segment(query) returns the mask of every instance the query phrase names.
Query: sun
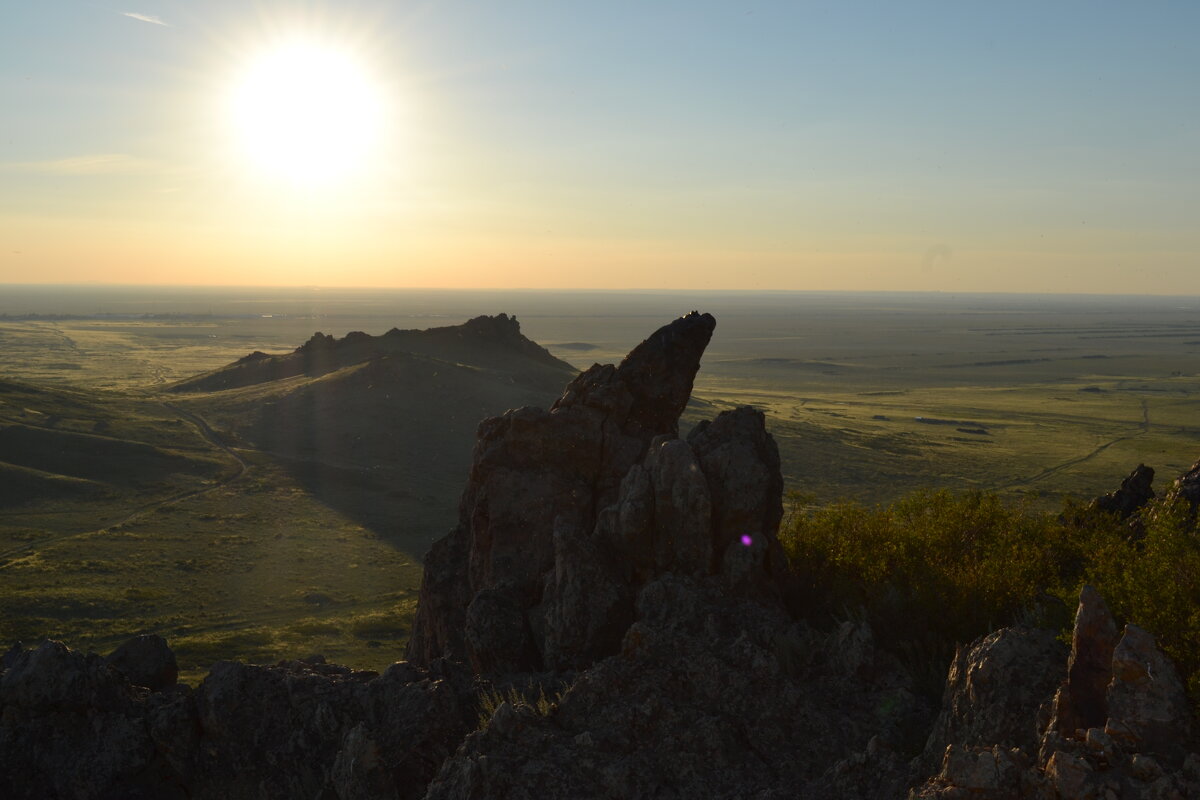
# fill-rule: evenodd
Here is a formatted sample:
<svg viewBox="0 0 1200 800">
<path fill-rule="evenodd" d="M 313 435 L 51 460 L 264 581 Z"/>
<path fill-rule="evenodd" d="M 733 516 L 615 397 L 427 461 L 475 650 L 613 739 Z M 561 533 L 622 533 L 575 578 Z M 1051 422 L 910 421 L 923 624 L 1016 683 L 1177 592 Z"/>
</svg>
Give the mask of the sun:
<svg viewBox="0 0 1200 800">
<path fill-rule="evenodd" d="M 231 92 L 230 113 L 233 131 L 242 158 L 259 173 L 300 186 L 322 185 L 348 178 L 369 164 L 380 135 L 383 114 L 382 95 L 361 64 L 348 52 L 307 39 L 278 45 L 250 60 L 238 77 Z"/>
</svg>

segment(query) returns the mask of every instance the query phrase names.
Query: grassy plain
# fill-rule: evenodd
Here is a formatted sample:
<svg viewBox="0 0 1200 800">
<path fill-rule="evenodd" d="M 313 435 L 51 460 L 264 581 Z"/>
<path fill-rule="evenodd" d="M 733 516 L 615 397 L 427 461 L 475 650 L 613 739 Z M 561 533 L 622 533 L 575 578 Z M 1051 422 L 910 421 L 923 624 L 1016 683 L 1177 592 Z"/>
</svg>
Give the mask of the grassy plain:
<svg viewBox="0 0 1200 800">
<path fill-rule="evenodd" d="M 685 425 L 746 402 L 764 409 L 782 453 L 786 484 L 822 504 L 842 498 L 885 504 L 918 488 L 991 489 L 1055 507 L 1063 494 L 1087 498 L 1112 489 L 1140 461 L 1157 468 L 1160 489 L 1200 455 L 1200 311 L 1184 302 L 966 300 L 824 296 L 762 298 L 649 296 L 581 299 L 501 293 L 480 298 L 451 297 L 433 318 L 412 309 L 346 304 L 328 313 L 291 305 L 285 313 L 0 320 L 0 546 L 0 641 L 56 636 L 76 646 L 106 651 L 136 632 L 166 635 L 192 680 L 219 657 L 267 661 L 319 652 L 347 664 L 378 668 L 401 656 L 411 619 L 424 551 L 450 527 L 463 478 L 411 466 L 431 456 L 416 433 L 384 475 L 261 451 L 223 429 L 233 418 L 218 396 L 185 399 L 162 391 L 171 382 L 222 366 L 254 350 L 289 352 L 318 329 L 331 334 L 456 323 L 480 313 L 517 312 L 525 334 L 578 367 L 618 359 L 656 327 L 696 306 L 716 313 L 719 327 L 703 363 Z M 469 436 L 446 455 L 451 463 L 466 464 Z M 96 460 L 76 457 L 98 447 Z"/>
</svg>

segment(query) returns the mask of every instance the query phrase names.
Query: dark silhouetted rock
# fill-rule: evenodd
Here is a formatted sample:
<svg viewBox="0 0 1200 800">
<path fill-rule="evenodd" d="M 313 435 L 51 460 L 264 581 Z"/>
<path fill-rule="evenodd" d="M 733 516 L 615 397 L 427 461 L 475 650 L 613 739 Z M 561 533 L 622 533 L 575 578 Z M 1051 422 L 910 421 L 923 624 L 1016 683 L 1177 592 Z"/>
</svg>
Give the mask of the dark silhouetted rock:
<svg viewBox="0 0 1200 800">
<path fill-rule="evenodd" d="M 1151 468 L 1139 463 L 1137 468 L 1123 480 L 1119 489 L 1094 500 L 1092 505 L 1099 510 L 1118 515 L 1121 519 L 1127 519 L 1137 512 L 1156 496 L 1152 488 L 1155 471 Z"/>
<path fill-rule="evenodd" d="M 74 652 L 59 642 L 47 641 L 32 650 L 22 651 L 0 677 L 0 797 L 13 798 L 174 797 L 172 775 L 158 752 L 145 720 L 149 712 L 145 691 L 130 686 L 123 676 L 97 655 Z M 156 784 L 161 792 L 144 794 L 145 784 Z"/>
<path fill-rule="evenodd" d="M 782 609 L 732 597 L 719 577 L 663 575 L 646 584 L 637 595 L 634 623 L 625 634 L 619 654 L 604 659 L 580 674 L 547 716 L 526 705 L 502 704 L 485 728 L 468 736 L 459 751 L 445 763 L 428 791 L 430 800 L 457 798 L 791 797 L 838 798 L 831 766 L 875 737 L 894 739 L 920 707 L 903 674 L 894 664 L 870 681 L 844 675 L 830 658 L 833 638 L 794 624 Z M 878 775 L 863 797 L 881 797 Z"/>
<path fill-rule="evenodd" d="M 419 798 L 443 761 L 476 724 L 475 689 L 464 667 L 438 662 L 428 672 L 400 662 L 381 675 L 323 663 L 286 662 L 272 668 L 219 662 L 195 692 L 181 685 L 154 692 L 131 684 L 123 673 L 97 655 L 74 652 L 54 641 L 21 652 L 0 677 L 0 797 L 10 800 L 145 798 L 199 798 L 225 800 L 309 797 L 350 798 Z"/>
<path fill-rule="evenodd" d="M 457 528 L 435 545 L 427 560 L 417 615 L 408 651 L 409 658 L 420 665 L 445 656 L 501 671 L 538 670 L 545 643 L 534 639 L 533 647 L 501 645 L 504 634 L 493 635 L 479 613 L 468 626 L 468 610 L 481 590 L 493 593 L 487 602 L 497 608 L 521 610 L 521 628 L 532 635 L 543 610 L 529 614 L 541 601 L 547 578 L 556 565 L 554 532 L 557 526 L 586 534 L 594 530 L 599 511 L 615 502 L 623 477 L 641 460 L 654 436 L 676 436 L 678 418 L 687 402 L 702 353 L 716 324 L 710 315 L 694 313 L 666 325 L 633 350 L 618 367 L 595 365 L 572 381 L 549 411 L 527 407 L 481 422 Z M 516 625 L 516 618 L 506 618 L 502 626 Z"/>
<path fill-rule="evenodd" d="M 130 683 L 157 691 L 175 685 L 179 673 L 175 655 L 161 636 L 153 635 L 142 635 L 129 640 L 120 646 L 106 658 L 108 663 L 123 673 Z"/>
<path fill-rule="evenodd" d="M 712 559 L 731 588 L 744 592 L 778 595 L 778 588 L 773 584 L 786 572 L 786 558 L 776 536 L 782 516 L 782 479 L 778 449 L 773 439 L 766 431 L 764 413 L 749 407 L 723 412 L 713 421 L 699 423 L 687 437 L 710 488 L 713 510 Z"/>
<path fill-rule="evenodd" d="M 431 675 L 400 662 L 378 676 L 335 665 L 289 662 L 272 668 L 222 662 L 215 666 L 195 694 L 201 740 L 196 767 L 196 785 L 203 796 L 273 798 L 316 797 L 420 797 L 438 766 L 476 722 L 466 673 L 439 664 Z"/>
</svg>

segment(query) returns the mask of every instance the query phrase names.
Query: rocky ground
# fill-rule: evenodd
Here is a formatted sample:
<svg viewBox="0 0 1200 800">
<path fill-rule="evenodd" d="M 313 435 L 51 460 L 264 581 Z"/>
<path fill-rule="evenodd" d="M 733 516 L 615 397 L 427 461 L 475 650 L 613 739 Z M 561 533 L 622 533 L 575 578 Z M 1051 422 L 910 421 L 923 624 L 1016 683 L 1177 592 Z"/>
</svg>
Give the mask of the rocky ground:
<svg viewBox="0 0 1200 800">
<path fill-rule="evenodd" d="M 1144 631 L 1131 624 L 1119 632 L 1098 594 L 1083 590 L 1070 653 L 1049 632 L 1022 628 L 1001 629 L 959 650 L 951 666 L 940 711 L 921 701 L 900 663 L 874 646 L 870 628 L 850 620 L 831 633 L 811 629 L 793 603 L 777 531 L 782 511 L 778 452 L 759 412 L 746 408 L 724 413 L 680 440 L 677 426 L 715 320 L 695 312 L 659 330 L 617 366 L 596 366 L 578 376 L 549 410 L 522 408 L 482 422 L 457 526 L 429 555 L 408 659 L 378 674 L 327 664 L 319 657 L 264 667 L 222 662 L 195 690 L 175 684 L 174 658 L 161 638 L 136 639 L 105 658 L 48 641 L 31 650 L 15 646 L 0 662 L 0 798 L 761 798 L 1200 798 L 1197 726 L 1174 668 Z"/>
</svg>

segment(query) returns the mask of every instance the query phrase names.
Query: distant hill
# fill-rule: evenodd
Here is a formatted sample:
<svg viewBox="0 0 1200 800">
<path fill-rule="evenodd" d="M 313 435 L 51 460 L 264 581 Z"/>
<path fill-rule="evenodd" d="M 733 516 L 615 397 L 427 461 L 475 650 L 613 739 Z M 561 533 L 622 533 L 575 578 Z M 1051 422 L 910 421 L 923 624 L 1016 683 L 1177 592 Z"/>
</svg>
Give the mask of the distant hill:
<svg viewBox="0 0 1200 800">
<path fill-rule="evenodd" d="M 379 337 L 353 331 L 340 340 L 319 332 L 291 353 L 272 355 L 256 351 L 225 367 L 175 383 L 168 390 L 177 393 L 221 391 L 299 376 L 318 377 L 343 368 L 390 355 L 419 356 L 448 363 L 472 366 L 503 373 L 517 383 L 536 389 L 544 389 L 553 385 L 556 392 L 562 387 L 564 377 L 571 378 L 577 371 L 522 334 L 517 319 L 502 313 L 496 316 L 480 316 L 460 325 L 423 330 L 394 328 Z"/>
<path fill-rule="evenodd" d="M 393 330 L 379 337 L 354 332 L 339 340 L 319 333 L 294 352 L 282 355 L 252 354 L 220 369 L 170 386 L 181 406 L 202 416 L 234 444 L 251 447 L 283 460 L 324 501 L 377 528 L 391 528 L 413 518 L 417 505 L 426 514 L 437 508 L 437 530 L 448 524 L 468 466 L 479 421 L 525 405 L 549 406 L 578 371 L 521 334 L 517 319 L 501 314 L 475 318 L 461 325 L 427 330 Z"/>
</svg>

